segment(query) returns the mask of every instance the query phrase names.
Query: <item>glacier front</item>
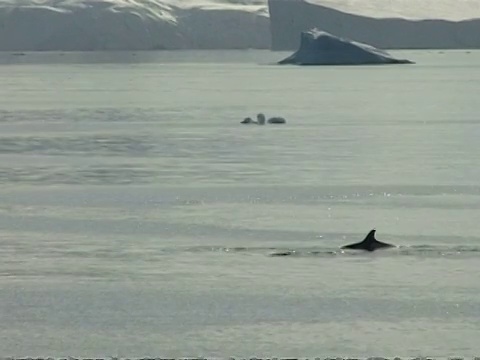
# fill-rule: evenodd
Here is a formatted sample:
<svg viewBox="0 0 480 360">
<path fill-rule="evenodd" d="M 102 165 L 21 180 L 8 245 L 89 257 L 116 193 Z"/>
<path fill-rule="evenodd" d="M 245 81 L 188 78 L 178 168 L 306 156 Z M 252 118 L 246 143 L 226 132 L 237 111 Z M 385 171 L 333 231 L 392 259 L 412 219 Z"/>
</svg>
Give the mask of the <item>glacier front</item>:
<svg viewBox="0 0 480 360">
<path fill-rule="evenodd" d="M 457 49 L 480 48 L 480 1 L 476 0 L 453 1 L 449 0 L 388 0 L 269 0 L 269 9 L 272 40 L 272 50 L 293 50 L 299 47 L 299 33 L 315 27 L 327 32 L 385 49 Z"/>
<path fill-rule="evenodd" d="M 396 59 L 386 52 L 369 45 L 334 36 L 334 35 L 315 29 L 310 30 L 302 33 L 300 47 L 295 53 L 285 59 L 279 61 L 279 64 L 314 65 L 360 65 L 383 64 L 401 64 L 412 63 L 410 60 Z"/>
</svg>

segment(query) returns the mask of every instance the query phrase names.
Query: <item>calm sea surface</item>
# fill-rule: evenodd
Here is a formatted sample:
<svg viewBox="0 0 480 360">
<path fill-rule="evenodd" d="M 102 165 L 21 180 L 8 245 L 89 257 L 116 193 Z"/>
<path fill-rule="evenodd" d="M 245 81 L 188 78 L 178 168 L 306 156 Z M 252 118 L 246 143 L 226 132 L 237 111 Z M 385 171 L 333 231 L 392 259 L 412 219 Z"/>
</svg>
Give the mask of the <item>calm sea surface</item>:
<svg viewBox="0 0 480 360">
<path fill-rule="evenodd" d="M 413 65 L 342 67 L 302 67 L 273 65 L 287 54 L 262 51 L 214 52 L 177 52 L 135 53 L 0 53 L 0 356 L 171 356 L 201 356 L 223 358 L 242 356 L 357 357 L 480 356 L 480 51 L 433 51 L 391 52 L 417 62 Z M 377 239 L 397 244 L 398 248 L 372 253 L 341 252 L 340 245 L 361 240 L 372 227 L 377 229 Z M 240 125 L 242 119 L 260 112 L 287 118 L 287 125 Z"/>
</svg>

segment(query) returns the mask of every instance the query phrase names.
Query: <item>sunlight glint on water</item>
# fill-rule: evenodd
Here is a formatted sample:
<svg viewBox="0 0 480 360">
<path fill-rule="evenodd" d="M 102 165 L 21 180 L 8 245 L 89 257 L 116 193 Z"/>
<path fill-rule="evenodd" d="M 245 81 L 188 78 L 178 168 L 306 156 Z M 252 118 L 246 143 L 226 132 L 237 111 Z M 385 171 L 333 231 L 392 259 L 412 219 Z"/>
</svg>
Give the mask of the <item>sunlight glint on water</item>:
<svg viewBox="0 0 480 360">
<path fill-rule="evenodd" d="M 0 242 L 3 259 L 0 265 L 0 320 L 1 356 L 202 356 L 215 357 L 244 356 L 359 357 L 382 356 L 474 356 L 479 354 L 480 287 L 476 276 L 480 263 L 479 201 L 480 107 L 480 52 L 402 52 L 397 55 L 414 60 L 416 65 L 371 67 L 296 67 L 271 65 L 286 54 L 259 51 L 231 52 L 125 53 L 123 55 L 67 53 L 30 53 L 14 59 L 12 54 L 0 53 Z M 365 253 L 341 252 L 340 245 L 361 240 L 372 227 L 377 229 L 377 239 L 400 246 L 384 252 Z M 258 112 L 286 117 L 287 125 L 243 126 L 239 121 Z"/>
</svg>

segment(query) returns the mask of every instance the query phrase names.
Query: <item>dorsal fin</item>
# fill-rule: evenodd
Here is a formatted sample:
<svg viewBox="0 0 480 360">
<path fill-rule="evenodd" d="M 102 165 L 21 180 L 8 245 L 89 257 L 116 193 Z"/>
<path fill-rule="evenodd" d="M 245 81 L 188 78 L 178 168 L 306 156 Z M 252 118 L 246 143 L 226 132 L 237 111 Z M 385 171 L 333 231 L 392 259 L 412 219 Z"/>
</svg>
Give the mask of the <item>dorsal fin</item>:
<svg viewBox="0 0 480 360">
<path fill-rule="evenodd" d="M 381 242 L 375 239 L 375 234 L 376 230 L 372 229 L 367 235 L 362 242 L 347 245 L 340 247 L 343 249 L 351 249 L 358 250 L 375 251 L 376 249 L 394 247 L 394 245 L 389 244 Z"/>
<path fill-rule="evenodd" d="M 364 242 L 371 243 L 375 241 L 376 241 L 375 236 L 376 229 L 372 229 L 367 235 L 363 241 Z"/>
</svg>

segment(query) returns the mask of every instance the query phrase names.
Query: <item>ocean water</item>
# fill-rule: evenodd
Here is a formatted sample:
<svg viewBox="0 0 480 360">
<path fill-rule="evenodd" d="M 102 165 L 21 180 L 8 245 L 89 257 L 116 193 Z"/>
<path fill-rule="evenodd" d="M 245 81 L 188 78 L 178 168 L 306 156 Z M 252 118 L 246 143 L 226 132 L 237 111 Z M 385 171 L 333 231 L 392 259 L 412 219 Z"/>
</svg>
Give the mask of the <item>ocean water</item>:
<svg viewBox="0 0 480 360">
<path fill-rule="evenodd" d="M 353 357 L 480 356 L 480 219 L 480 51 L 405 51 L 392 53 L 417 62 L 413 65 L 342 67 L 302 67 L 273 65 L 287 54 L 262 51 L 178 52 L 131 53 L 0 53 L 0 356 L 241 357 Z M 377 229 L 377 239 L 399 245 L 393 249 L 371 253 L 342 251 L 339 246 L 361 240 L 371 228 Z M 241 120 L 258 112 L 286 117 L 287 125 L 240 125 Z"/>
</svg>

